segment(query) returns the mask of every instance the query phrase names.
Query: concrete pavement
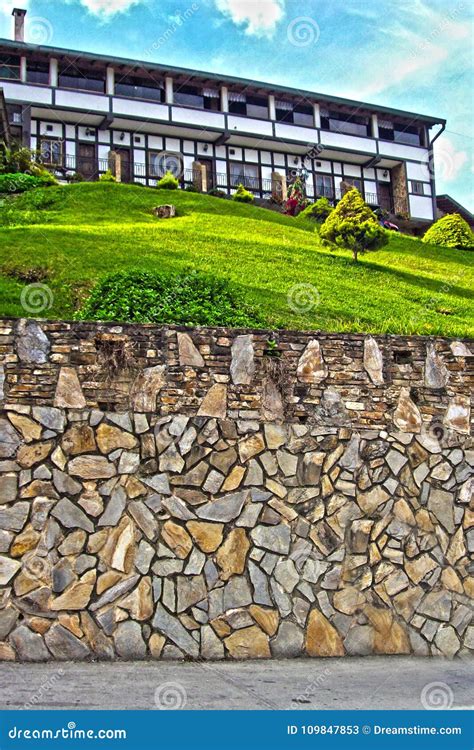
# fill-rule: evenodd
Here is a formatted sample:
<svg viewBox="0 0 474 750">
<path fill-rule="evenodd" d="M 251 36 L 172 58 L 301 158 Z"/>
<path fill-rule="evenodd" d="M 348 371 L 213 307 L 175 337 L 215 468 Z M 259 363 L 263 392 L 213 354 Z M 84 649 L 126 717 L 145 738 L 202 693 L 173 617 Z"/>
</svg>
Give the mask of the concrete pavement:
<svg viewBox="0 0 474 750">
<path fill-rule="evenodd" d="M 303 659 L 283 661 L 195 663 L 156 662 L 20 664 L 0 663 L 0 709 L 38 708 L 43 709 L 133 709 L 156 710 L 157 706 L 192 709 L 313 709 L 421 709 L 432 703 L 448 708 L 473 707 L 473 660 L 445 660 L 379 656 L 375 657 L 330 659 Z"/>
</svg>

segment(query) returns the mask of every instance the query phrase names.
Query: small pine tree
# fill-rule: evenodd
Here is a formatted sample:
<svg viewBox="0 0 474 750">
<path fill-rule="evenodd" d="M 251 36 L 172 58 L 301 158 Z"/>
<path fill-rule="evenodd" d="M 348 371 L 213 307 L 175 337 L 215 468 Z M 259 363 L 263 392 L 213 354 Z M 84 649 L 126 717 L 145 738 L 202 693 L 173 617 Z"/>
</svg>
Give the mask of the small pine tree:
<svg viewBox="0 0 474 750">
<path fill-rule="evenodd" d="M 354 261 L 357 262 L 359 254 L 376 250 L 388 243 L 388 233 L 379 223 L 376 216 L 365 202 L 357 189 L 351 188 L 344 196 L 322 225 L 320 235 L 324 243 L 333 249 L 339 247 L 351 249 Z"/>
<path fill-rule="evenodd" d="M 245 203 L 252 203 L 254 200 L 254 195 L 243 186 L 243 184 L 239 184 L 237 190 L 232 197 L 233 201 Z"/>
<path fill-rule="evenodd" d="M 434 223 L 426 232 L 423 238 L 422 242 L 448 247 L 474 249 L 474 235 L 468 224 L 458 213 L 454 214 L 447 214 Z"/>
<path fill-rule="evenodd" d="M 158 189 L 177 190 L 179 186 L 179 181 L 172 172 L 168 170 L 162 178 L 157 182 L 156 187 Z"/>
</svg>

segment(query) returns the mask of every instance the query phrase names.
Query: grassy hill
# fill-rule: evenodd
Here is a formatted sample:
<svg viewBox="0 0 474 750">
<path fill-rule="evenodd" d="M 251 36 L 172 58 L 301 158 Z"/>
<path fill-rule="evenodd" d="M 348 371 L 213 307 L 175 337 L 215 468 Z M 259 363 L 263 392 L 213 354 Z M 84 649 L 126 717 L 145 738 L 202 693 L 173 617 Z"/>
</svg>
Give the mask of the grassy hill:
<svg viewBox="0 0 474 750">
<path fill-rule="evenodd" d="M 53 290 L 52 306 L 41 315 L 50 318 L 71 318 L 95 280 L 108 272 L 130 268 L 176 271 L 190 266 L 229 279 L 241 288 L 250 302 L 260 307 L 274 327 L 383 333 L 436 334 L 451 336 L 470 336 L 474 335 L 473 276 L 474 253 L 425 245 L 416 239 L 394 234 L 386 248 L 363 257 L 355 266 L 348 251 L 331 252 L 322 246 L 310 220 L 293 219 L 268 210 L 195 193 L 158 191 L 133 185 L 80 184 L 27 193 L 0 206 L 0 316 L 26 316 L 20 301 L 21 291 L 28 282 L 39 279 Z M 175 203 L 179 216 L 172 220 L 157 220 L 150 209 L 161 203 Z M 305 309 L 305 287 L 299 295 L 299 284 L 308 285 L 315 306 Z"/>
</svg>

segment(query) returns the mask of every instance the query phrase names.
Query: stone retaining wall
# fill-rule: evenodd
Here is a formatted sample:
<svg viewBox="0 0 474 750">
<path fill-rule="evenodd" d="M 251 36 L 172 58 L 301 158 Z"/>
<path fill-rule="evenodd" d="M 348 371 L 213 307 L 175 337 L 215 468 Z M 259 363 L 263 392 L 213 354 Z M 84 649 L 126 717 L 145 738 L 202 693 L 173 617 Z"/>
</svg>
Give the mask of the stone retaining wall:
<svg viewBox="0 0 474 750">
<path fill-rule="evenodd" d="M 262 332 L 0 320 L 0 660 L 191 658 L 210 659 L 412 653 L 419 655 L 461 655 L 474 648 L 472 616 L 474 533 L 471 404 L 474 376 L 473 343 L 416 337 L 380 337 L 292 332 Z"/>
</svg>

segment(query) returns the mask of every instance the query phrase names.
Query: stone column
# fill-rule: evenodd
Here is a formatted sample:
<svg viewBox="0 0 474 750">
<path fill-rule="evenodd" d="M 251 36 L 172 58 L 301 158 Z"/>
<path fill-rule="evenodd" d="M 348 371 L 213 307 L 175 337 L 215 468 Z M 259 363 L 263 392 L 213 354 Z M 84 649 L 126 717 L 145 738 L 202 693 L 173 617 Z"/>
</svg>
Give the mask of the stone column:
<svg viewBox="0 0 474 750">
<path fill-rule="evenodd" d="M 111 150 L 108 155 L 108 167 L 111 172 L 116 179 L 117 182 L 121 182 L 121 155 L 115 151 Z"/>
<path fill-rule="evenodd" d="M 391 179 L 394 207 L 394 212 L 397 214 L 405 214 L 409 217 L 410 215 L 406 166 L 405 162 L 402 162 L 391 170 Z"/>
<path fill-rule="evenodd" d="M 221 89 L 221 111 L 226 113 L 229 111 L 228 94 L 228 89 L 226 86 L 222 86 Z"/>
<path fill-rule="evenodd" d="M 207 192 L 208 187 L 207 182 L 207 174 L 206 167 L 198 162 L 193 162 L 192 166 L 193 176 L 193 184 L 198 192 Z"/>
<path fill-rule="evenodd" d="M 113 96 L 115 92 L 115 69 L 109 65 L 106 72 L 106 95 Z"/>
<path fill-rule="evenodd" d="M 276 202 L 281 203 L 287 199 L 287 185 L 286 176 L 281 174 L 277 172 L 272 172 L 271 176 L 272 188 L 272 197 Z"/>
</svg>

